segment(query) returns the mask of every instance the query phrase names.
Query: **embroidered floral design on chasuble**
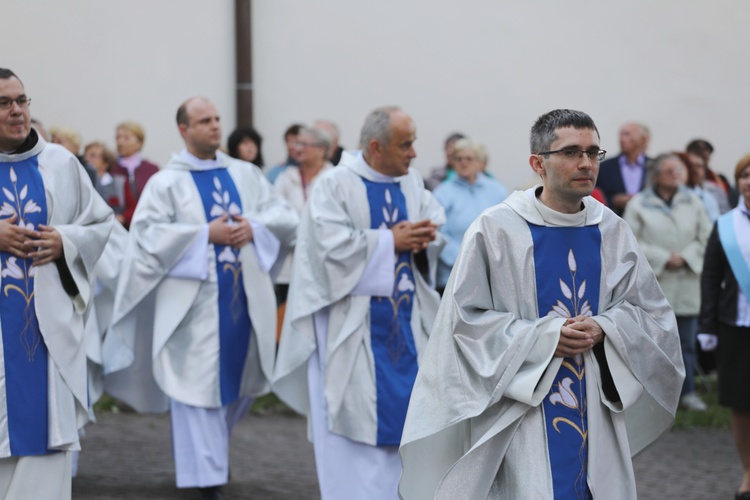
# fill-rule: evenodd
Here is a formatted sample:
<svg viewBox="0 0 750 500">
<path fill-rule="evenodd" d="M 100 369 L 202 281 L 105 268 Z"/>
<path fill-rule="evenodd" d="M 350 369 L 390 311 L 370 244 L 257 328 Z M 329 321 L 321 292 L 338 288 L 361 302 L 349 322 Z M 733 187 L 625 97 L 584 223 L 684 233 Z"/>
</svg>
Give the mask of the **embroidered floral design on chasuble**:
<svg viewBox="0 0 750 500">
<path fill-rule="evenodd" d="M 411 319 L 415 288 L 414 278 L 411 266 L 411 251 L 394 254 L 394 288 L 390 296 L 372 296 L 370 304 L 370 343 L 375 364 L 375 376 L 378 420 L 377 445 L 399 445 L 410 396 L 417 370 L 417 356 L 411 328 Z M 398 183 L 382 182 L 373 182 L 363 178 L 366 187 L 371 219 L 371 229 L 386 230 L 407 219 L 406 200 Z"/>
<path fill-rule="evenodd" d="M 554 428 L 559 432 L 559 424 L 565 424 L 574 429 L 581 437 L 581 453 L 585 452 L 588 432 L 585 419 L 586 408 L 584 379 L 585 369 L 582 355 L 578 354 L 571 358 L 565 358 L 560 371 L 563 375 L 557 385 L 559 391 L 554 391 L 554 386 L 548 397 L 548 401 L 553 405 L 560 404 L 579 412 L 581 425 L 566 417 L 555 417 L 552 421 Z M 568 254 L 568 266 L 570 273 L 570 286 L 560 277 L 559 282 L 560 290 L 568 305 L 560 300 L 547 312 L 547 316 L 566 318 L 573 318 L 581 316 L 589 317 L 593 316 L 588 300 L 584 300 L 586 289 L 586 282 L 585 278 L 578 285 L 576 279 L 577 265 L 573 251 L 571 248 Z M 581 463 L 585 464 L 585 457 L 581 456 Z M 578 382 L 574 386 L 574 381 Z"/>
<path fill-rule="evenodd" d="M 240 259 L 240 250 L 229 246 L 225 246 L 217 256 L 217 262 L 221 265 L 221 271 L 232 275 L 232 293 L 230 303 L 230 309 L 233 322 L 235 325 L 239 320 L 241 315 L 244 311 L 245 304 L 242 303 L 240 297 L 240 281 L 242 269 Z M 229 191 L 223 189 L 219 178 L 214 176 L 213 181 L 215 189 L 212 193 L 214 203 L 209 211 L 212 218 L 219 218 L 226 214 L 229 218 L 227 223 L 232 226 L 237 224 L 232 218 L 233 215 L 241 215 L 242 211 L 238 204 L 230 200 Z"/>
<path fill-rule="evenodd" d="M 33 307 L 33 282 L 36 268 L 31 265 L 30 259 L 21 259 L 20 264 L 16 256 L 9 256 L 3 263 L 1 274 L 4 281 L 10 282 L 2 286 L 2 293 L 7 297 L 11 293 L 15 292 L 21 296 L 25 303 L 23 313 L 24 325 L 20 333 L 20 341 L 28 357 L 29 361 L 33 361 L 35 353 L 41 341 L 41 337 Z M 10 166 L 9 175 L 13 191 L 6 187 L 2 188 L 5 199 L 0 207 L 0 218 L 10 218 L 18 215 L 17 225 L 31 230 L 35 229 L 34 224 L 28 220 L 31 214 L 43 212 L 41 208 L 33 199 L 28 198 L 28 185 L 24 183 L 19 192 L 18 185 L 18 179 L 14 168 Z"/>
<path fill-rule="evenodd" d="M 539 315 L 569 319 L 591 317 L 597 313 L 601 270 L 601 235 L 597 226 L 575 227 L 546 227 L 529 224 L 534 242 L 534 256 Z M 547 433 L 547 439 L 555 498 L 589 499 L 587 481 L 588 449 L 587 403 L 584 356 L 579 354 L 563 359 L 549 392 L 542 403 Z"/>
<path fill-rule="evenodd" d="M 400 330 L 398 320 L 399 308 L 402 303 L 406 306 L 410 305 L 415 287 L 411 270 L 410 261 L 399 258 L 399 255 L 394 255 L 395 264 L 394 277 L 395 286 L 392 296 L 387 297 L 392 309 L 391 332 L 386 341 L 387 351 L 394 364 L 397 364 L 406 347 L 406 341 Z M 385 204 L 382 208 L 383 212 L 383 221 L 379 227 L 381 229 L 389 229 L 399 221 L 399 208 L 393 205 L 393 201 L 390 190 L 386 189 L 384 194 Z M 384 300 L 381 296 L 376 300 Z"/>
<path fill-rule="evenodd" d="M 1 251 L 1 269 L 0 320 L 2 327 L 2 349 L 8 433 L 11 456 L 39 455 L 48 453 L 48 352 L 41 333 L 35 310 L 35 281 L 36 267 L 32 265 L 32 259 L 19 257 Z M 38 158 L 35 156 L 14 164 L 0 163 L 0 184 L 2 192 L 0 210 L 0 219 L 17 218 L 13 224 L 31 230 L 38 230 L 39 224 L 47 224 L 47 205 L 44 183 L 38 168 Z"/>
<path fill-rule="evenodd" d="M 227 405 L 239 399 L 245 363 L 249 347 L 252 327 L 247 306 L 247 298 L 242 277 L 241 250 L 230 245 L 213 244 L 216 264 L 218 296 L 219 371 L 219 378 L 221 405 Z M 237 225 L 231 216 L 243 214 L 239 193 L 227 168 L 216 168 L 202 171 L 194 170 L 190 172 L 201 197 L 207 222 L 228 215 L 227 225 Z"/>
</svg>

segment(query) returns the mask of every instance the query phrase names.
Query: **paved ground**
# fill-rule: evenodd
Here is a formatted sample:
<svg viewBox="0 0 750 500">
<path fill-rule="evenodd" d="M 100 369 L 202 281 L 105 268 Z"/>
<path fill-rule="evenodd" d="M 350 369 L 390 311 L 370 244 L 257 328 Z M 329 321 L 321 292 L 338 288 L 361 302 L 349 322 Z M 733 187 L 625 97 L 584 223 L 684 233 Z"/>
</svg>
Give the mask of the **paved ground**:
<svg viewBox="0 0 750 500">
<path fill-rule="evenodd" d="M 195 492 L 175 489 L 169 420 L 167 416 L 145 416 L 125 413 L 117 414 L 105 413 L 100 415 L 98 424 L 88 427 L 79 464 L 79 474 L 73 484 L 73 499 L 197 499 Z M 228 499 L 287 500 L 300 499 L 319 499 L 312 448 L 306 439 L 306 423 L 300 417 L 277 415 L 251 415 L 241 422 L 236 429 L 231 451 L 232 482 L 224 489 Z M 729 431 L 704 430 L 672 431 L 634 460 L 640 500 L 649 500 L 678 498 L 682 500 L 731 500 L 742 473 Z"/>
</svg>

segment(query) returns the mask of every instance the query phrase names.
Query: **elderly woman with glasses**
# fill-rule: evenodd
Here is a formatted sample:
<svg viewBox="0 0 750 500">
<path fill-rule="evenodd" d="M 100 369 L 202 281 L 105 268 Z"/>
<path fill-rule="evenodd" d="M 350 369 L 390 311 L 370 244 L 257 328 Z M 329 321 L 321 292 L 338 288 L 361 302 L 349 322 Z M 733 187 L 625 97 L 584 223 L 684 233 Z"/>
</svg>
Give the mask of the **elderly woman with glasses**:
<svg viewBox="0 0 750 500">
<path fill-rule="evenodd" d="M 301 215 L 314 181 L 325 171 L 334 167 L 327 159 L 332 140 L 325 130 L 301 126 L 294 145 L 295 153 L 300 165 L 287 168 L 278 175 L 273 185 L 275 191 L 287 201 L 297 213 Z M 291 274 L 292 252 L 290 251 L 283 263 L 276 278 L 276 293 L 279 306 L 279 320 L 277 324 L 280 332 Z"/>
<path fill-rule="evenodd" d="M 705 412 L 706 406 L 695 392 L 696 338 L 697 319 L 700 307 L 700 274 L 703 267 L 705 250 L 711 228 L 711 224 L 702 200 L 684 185 L 686 174 L 684 165 L 675 154 L 663 154 L 655 159 L 649 170 L 649 187 L 634 196 L 626 207 L 624 218 L 629 224 L 677 318 L 682 353 L 686 374 L 682 390 L 680 403 L 686 409 Z"/>
<path fill-rule="evenodd" d="M 458 254 L 463 236 L 471 223 L 486 209 L 503 201 L 508 195 L 507 189 L 500 183 L 492 179 L 482 171 L 486 156 L 486 152 L 481 145 L 465 137 L 453 143 L 453 164 L 456 175 L 440 184 L 434 191 L 434 195 L 444 208 L 446 213 L 446 222 L 441 231 L 447 242 L 441 253 L 438 265 L 436 287 L 441 294 L 445 288 L 452 268 Z"/>
<path fill-rule="evenodd" d="M 733 435 L 743 468 L 742 482 L 736 496 L 737 500 L 750 500 L 750 383 L 750 302 L 750 153 L 740 160 L 735 169 L 736 184 L 741 196 L 738 206 L 719 218 L 709 238 L 701 282 L 701 310 L 699 331 L 705 333 L 707 337 L 718 336 L 718 382 L 719 404 L 731 408 Z"/>
</svg>

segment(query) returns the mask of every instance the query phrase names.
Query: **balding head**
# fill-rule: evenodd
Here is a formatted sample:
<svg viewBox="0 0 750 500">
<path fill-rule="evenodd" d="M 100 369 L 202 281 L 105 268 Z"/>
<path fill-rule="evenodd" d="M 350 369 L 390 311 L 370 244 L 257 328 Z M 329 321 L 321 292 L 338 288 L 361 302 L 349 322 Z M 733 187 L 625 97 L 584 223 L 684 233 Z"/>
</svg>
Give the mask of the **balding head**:
<svg viewBox="0 0 750 500">
<path fill-rule="evenodd" d="M 624 123 L 620 129 L 619 136 L 621 152 L 631 158 L 635 157 L 640 154 L 645 152 L 650 136 L 649 129 L 645 126 L 639 123 L 634 122 Z"/>
<path fill-rule="evenodd" d="M 212 102 L 202 97 L 194 97 L 185 101 L 178 109 L 176 117 L 179 130 L 189 152 L 199 158 L 204 159 L 214 158 L 215 154 L 221 143 L 221 127 L 219 114 Z"/>
</svg>

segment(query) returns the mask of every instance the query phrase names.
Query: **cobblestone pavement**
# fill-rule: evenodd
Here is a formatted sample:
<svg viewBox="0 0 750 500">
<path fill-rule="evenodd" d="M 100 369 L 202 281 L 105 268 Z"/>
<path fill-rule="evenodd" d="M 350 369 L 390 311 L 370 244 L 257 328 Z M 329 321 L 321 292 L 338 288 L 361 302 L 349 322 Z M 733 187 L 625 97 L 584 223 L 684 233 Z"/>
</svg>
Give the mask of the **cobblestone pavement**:
<svg viewBox="0 0 750 500">
<path fill-rule="evenodd" d="M 198 499 L 195 491 L 175 489 L 169 419 L 167 415 L 100 414 L 98 424 L 88 427 L 79 463 L 79 472 L 73 483 L 73 499 Z M 227 499 L 285 500 L 290 499 L 319 499 L 312 447 L 306 438 L 306 425 L 303 418 L 286 415 L 261 415 L 252 414 L 239 423 L 235 430 L 231 450 L 231 464 L 232 482 L 224 488 Z M 635 459 L 634 464 L 638 485 L 639 500 L 649 500 L 679 498 L 683 500 L 731 500 L 741 476 L 741 468 L 729 431 L 700 429 L 670 432 Z"/>
</svg>

